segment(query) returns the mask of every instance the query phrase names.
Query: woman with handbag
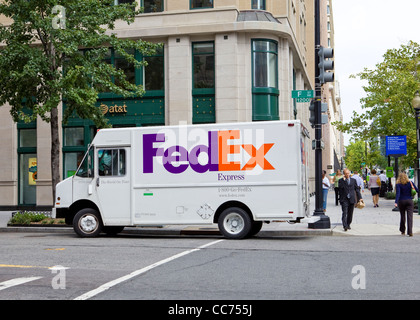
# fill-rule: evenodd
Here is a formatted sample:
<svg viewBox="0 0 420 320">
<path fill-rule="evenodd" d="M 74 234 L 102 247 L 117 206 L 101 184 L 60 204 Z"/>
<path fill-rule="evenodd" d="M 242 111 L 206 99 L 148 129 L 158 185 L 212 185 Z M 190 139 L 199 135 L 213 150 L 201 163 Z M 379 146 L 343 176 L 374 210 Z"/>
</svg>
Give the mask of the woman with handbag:
<svg viewBox="0 0 420 320">
<path fill-rule="evenodd" d="M 402 235 L 405 235 L 406 228 L 405 224 L 407 219 L 407 235 L 411 237 L 413 236 L 412 232 L 413 218 L 413 212 L 414 206 L 412 198 L 412 190 L 418 193 L 419 192 L 417 186 L 409 180 L 407 175 L 403 172 L 399 174 L 396 184 L 396 194 L 395 207 L 398 207 L 400 211 L 400 231 Z"/>
<path fill-rule="evenodd" d="M 379 196 L 380 186 L 381 184 L 379 176 L 376 175 L 376 170 L 372 168 L 371 173 L 373 175 L 370 175 L 368 184 L 369 188 L 371 191 L 374 207 L 379 207 L 378 203 L 379 201 Z"/>
</svg>

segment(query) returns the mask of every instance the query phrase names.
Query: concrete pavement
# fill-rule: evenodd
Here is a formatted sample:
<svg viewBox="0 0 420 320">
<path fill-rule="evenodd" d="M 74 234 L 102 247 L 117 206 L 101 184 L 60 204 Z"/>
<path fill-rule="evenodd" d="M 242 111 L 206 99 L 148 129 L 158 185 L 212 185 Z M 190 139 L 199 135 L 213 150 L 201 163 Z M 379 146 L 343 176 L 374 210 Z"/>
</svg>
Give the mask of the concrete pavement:
<svg viewBox="0 0 420 320">
<path fill-rule="evenodd" d="M 334 191 L 330 190 L 328 197 L 327 211 L 326 214 L 330 217 L 331 223 L 331 229 L 319 230 L 309 229 L 307 223 L 294 224 L 290 224 L 286 222 L 275 222 L 268 224 L 264 224 L 263 228 L 257 235 L 258 237 L 293 236 L 400 236 L 399 227 L 400 215 L 398 211 L 391 211 L 394 207 L 394 200 L 387 200 L 380 198 L 378 208 L 374 208 L 370 191 L 366 190 L 362 195 L 366 205 L 364 209 L 355 209 L 353 221 L 351 225 L 351 229 L 346 232 L 343 230 L 341 220 L 341 205 L 335 206 Z M 142 227 L 133 228 L 127 227 L 123 232 L 127 234 L 150 235 L 201 235 L 205 236 L 212 235 L 220 235 L 217 226 L 200 226 L 172 225 L 170 226 Z M 43 226 L 35 227 L 7 227 L 7 223 L 11 216 L 11 211 L 4 211 L 0 213 L 0 232 L 73 232 L 72 227 L 47 227 Z M 420 234 L 420 216 L 414 212 L 413 227 L 413 235 Z M 311 197 L 311 212 L 313 212 L 315 207 L 315 198 Z"/>
</svg>

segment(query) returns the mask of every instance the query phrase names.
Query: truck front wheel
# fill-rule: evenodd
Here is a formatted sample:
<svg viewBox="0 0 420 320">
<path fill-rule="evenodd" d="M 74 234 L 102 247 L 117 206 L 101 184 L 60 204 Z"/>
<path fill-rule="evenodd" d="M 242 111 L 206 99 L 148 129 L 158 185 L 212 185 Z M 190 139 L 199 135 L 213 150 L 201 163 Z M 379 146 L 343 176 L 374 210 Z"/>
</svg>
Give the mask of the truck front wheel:
<svg viewBox="0 0 420 320">
<path fill-rule="evenodd" d="M 102 230 L 103 226 L 99 214 L 96 210 L 89 208 L 78 211 L 73 220 L 73 226 L 74 230 L 79 236 L 84 237 L 95 237 L 99 235 Z"/>
<path fill-rule="evenodd" d="M 223 211 L 220 216 L 218 220 L 218 224 L 220 232 L 227 238 L 234 239 L 242 239 L 248 236 L 251 230 L 252 225 L 252 221 L 250 217 L 246 211 L 240 208 L 236 207 L 232 207 Z"/>
</svg>

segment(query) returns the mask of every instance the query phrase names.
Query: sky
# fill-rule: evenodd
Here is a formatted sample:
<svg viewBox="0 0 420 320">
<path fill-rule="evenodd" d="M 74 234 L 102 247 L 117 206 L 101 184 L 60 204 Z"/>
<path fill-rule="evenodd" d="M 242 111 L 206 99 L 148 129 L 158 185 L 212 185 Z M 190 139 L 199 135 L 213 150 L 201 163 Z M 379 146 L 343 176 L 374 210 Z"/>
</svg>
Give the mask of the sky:
<svg viewBox="0 0 420 320">
<path fill-rule="evenodd" d="M 333 0 L 332 5 L 334 18 L 335 38 L 334 58 L 335 64 L 335 79 L 339 81 L 344 122 L 349 122 L 354 110 L 359 113 L 363 112 L 360 103 L 360 99 L 365 96 L 362 82 L 358 79 L 349 79 L 350 75 L 363 71 L 365 67 L 375 70 L 375 65 L 383 61 L 383 56 L 388 49 L 397 48 L 411 40 L 420 43 L 420 0 L 414 0 L 338 0 Z M 345 145 L 348 145 L 351 136 L 345 135 Z"/>
</svg>

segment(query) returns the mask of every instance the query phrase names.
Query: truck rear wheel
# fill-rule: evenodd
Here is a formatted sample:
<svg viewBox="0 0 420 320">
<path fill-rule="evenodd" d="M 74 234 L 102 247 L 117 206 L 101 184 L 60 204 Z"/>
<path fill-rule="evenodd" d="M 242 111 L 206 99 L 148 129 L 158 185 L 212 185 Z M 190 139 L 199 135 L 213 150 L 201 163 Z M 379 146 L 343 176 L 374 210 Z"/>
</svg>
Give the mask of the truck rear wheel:
<svg viewBox="0 0 420 320">
<path fill-rule="evenodd" d="M 236 207 L 232 207 L 223 211 L 220 216 L 218 220 L 218 224 L 220 232 L 227 238 L 232 239 L 242 239 L 248 236 L 251 230 L 252 225 L 252 221 L 250 217 L 246 211 L 240 208 Z"/>
<path fill-rule="evenodd" d="M 103 227 L 101 219 L 98 212 L 95 210 L 90 208 L 86 208 L 79 211 L 75 216 L 73 222 L 73 226 L 74 230 L 79 236 L 84 237 L 95 237 L 99 235 Z"/>
</svg>

